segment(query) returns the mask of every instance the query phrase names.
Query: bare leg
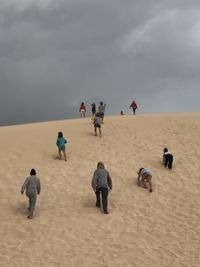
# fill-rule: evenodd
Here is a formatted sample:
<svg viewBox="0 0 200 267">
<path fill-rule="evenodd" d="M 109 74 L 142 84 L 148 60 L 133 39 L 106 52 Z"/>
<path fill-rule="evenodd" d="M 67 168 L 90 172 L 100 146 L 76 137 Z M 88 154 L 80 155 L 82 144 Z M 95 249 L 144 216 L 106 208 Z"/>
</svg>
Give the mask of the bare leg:
<svg viewBox="0 0 200 267">
<path fill-rule="evenodd" d="M 64 160 L 67 161 L 66 157 L 66 153 L 67 152 L 63 151 L 64 156 Z"/>
<path fill-rule="evenodd" d="M 95 132 L 95 136 L 97 136 L 97 130 L 95 126 L 94 130 Z"/>
<path fill-rule="evenodd" d="M 61 153 L 60 148 L 58 151 L 59 155 L 59 159 L 61 160 Z"/>
<path fill-rule="evenodd" d="M 101 128 L 99 128 L 99 132 L 101 138 L 102 137 Z"/>
<path fill-rule="evenodd" d="M 142 177 L 141 181 L 144 188 L 148 188 L 146 184 L 149 180 L 149 175 L 146 173 L 145 172 L 142 176 Z"/>
<path fill-rule="evenodd" d="M 138 174 L 138 179 L 137 177 L 138 181 L 138 186 L 141 186 L 140 176 Z"/>
<path fill-rule="evenodd" d="M 148 188 L 146 184 L 146 180 L 147 182 L 146 178 L 142 177 L 141 182 L 144 188 Z"/>
</svg>

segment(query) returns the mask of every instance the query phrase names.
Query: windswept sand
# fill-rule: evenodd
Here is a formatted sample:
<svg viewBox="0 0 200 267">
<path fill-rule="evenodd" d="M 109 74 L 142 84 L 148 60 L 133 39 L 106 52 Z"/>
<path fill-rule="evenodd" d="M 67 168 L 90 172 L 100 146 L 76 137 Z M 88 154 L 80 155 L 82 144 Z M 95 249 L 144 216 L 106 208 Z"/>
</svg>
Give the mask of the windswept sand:
<svg viewBox="0 0 200 267">
<path fill-rule="evenodd" d="M 0 267 L 56 266 L 99 267 L 166 267 L 170 266 L 191 267 L 200 266 L 200 112 L 189 114 L 167 114 L 128 116 L 106 117 L 103 127 L 103 138 L 93 136 L 93 128 L 90 118 L 13 126 L 0 128 L 0 156 L 1 160 L 0 173 Z M 109 196 L 109 215 L 105 215 L 95 207 L 95 196 L 90 185 L 92 176 L 98 161 L 103 161 L 113 180 L 113 190 Z M 26 218 L 28 199 L 20 194 L 20 188 L 33 166 L 36 170 L 38 175 L 41 179 L 42 190 L 37 202 L 35 217 L 32 221 Z M 154 192 L 152 194 L 136 185 L 137 170 L 142 166 L 151 168 L 153 172 L 153 186 Z M 57 149 L 55 145 L 58 130 L 63 132 L 68 141 L 67 150 L 68 162 L 57 160 Z M 175 162 L 173 171 L 167 170 L 162 166 L 162 150 L 165 145 L 174 153 Z"/>
</svg>

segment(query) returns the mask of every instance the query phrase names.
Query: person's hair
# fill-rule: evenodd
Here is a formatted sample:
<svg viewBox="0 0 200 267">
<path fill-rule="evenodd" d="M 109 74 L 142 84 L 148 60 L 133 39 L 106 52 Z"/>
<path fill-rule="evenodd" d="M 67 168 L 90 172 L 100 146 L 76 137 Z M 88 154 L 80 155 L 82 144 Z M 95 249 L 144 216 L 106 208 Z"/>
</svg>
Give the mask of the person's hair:
<svg viewBox="0 0 200 267">
<path fill-rule="evenodd" d="M 63 133 L 62 132 L 58 132 L 58 138 L 62 138 L 63 137 Z"/>
<path fill-rule="evenodd" d="M 138 174 L 142 173 L 141 172 L 144 168 L 143 167 L 139 169 Z"/>
<path fill-rule="evenodd" d="M 103 102 L 101 100 L 100 105 L 103 105 Z"/>
<path fill-rule="evenodd" d="M 163 149 L 164 153 L 169 151 L 168 150 L 166 147 Z"/>
<path fill-rule="evenodd" d="M 35 169 L 31 169 L 30 173 L 31 177 L 32 175 L 36 175 L 36 173 Z"/>
<path fill-rule="evenodd" d="M 99 163 L 98 161 L 97 168 L 100 169 L 98 168 L 104 169 L 104 163 L 100 161 Z"/>
<path fill-rule="evenodd" d="M 96 112 L 95 115 L 97 117 L 101 117 L 100 113 L 98 112 Z"/>
<path fill-rule="evenodd" d="M 82 102 L 81 105 L 84 105 L 84 102 Z"/>
</svg>

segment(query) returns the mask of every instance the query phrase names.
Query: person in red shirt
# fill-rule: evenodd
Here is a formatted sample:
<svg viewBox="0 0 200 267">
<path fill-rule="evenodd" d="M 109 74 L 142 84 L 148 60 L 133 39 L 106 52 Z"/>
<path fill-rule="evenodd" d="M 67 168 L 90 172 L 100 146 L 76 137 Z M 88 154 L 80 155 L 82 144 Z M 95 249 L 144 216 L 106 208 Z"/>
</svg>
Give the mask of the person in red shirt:
<svg viewBox="0 0 200 267">
<path fill-rule="evenodd" d="M 133 100 L 129 108 L 129 109 L 132 108 L 133 110 L 133 114 L 135 115 L 136 108 L 137 110 L 138 108 L 136 102 Z"/>
<path fill-rule="evenodd" d="M 85 117 L 86 109 L 84 102 L 82 102 L 79 109 L 80 115 L 81 117 Z"/>
</svg>

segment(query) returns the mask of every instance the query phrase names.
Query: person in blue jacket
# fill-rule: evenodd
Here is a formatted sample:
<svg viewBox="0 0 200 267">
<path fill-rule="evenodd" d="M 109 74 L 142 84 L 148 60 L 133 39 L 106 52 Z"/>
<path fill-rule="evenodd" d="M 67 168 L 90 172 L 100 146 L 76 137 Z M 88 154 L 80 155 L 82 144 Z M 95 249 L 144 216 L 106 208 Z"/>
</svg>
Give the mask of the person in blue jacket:
<svg viewBox="0 0 200 267">
<path fill-rule="evenodd" d="M 58 136 L 56 144 L 58 147 L 59 159 L 61 160 L 62 157 L 61 152 L 63 152 L 65 162 L 66 161 L 67 161 L 66 157 L 65 146 L 66 142 L 67 144 L 67 140 L 63 137 L 63 133 L 62 132 L 58 132 Z"/>
</svg>

